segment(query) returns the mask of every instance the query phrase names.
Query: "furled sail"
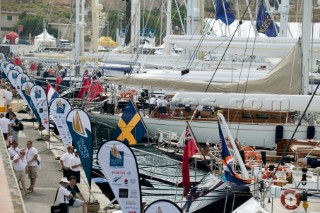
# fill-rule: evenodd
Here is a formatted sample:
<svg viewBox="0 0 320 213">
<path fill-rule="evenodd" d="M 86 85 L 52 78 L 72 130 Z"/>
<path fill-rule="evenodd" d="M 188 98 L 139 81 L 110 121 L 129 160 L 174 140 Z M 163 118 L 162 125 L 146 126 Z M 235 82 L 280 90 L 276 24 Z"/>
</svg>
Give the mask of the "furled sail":
<svg viewBox="0 0 320 213">
<path fill-rule="evenodd" d="M 207 91 L 208 92 L 214 92 L 251 93 L 286 94 L 299 94 L 300 92 L 302 74 L 301 71 L 301 41 L 298 41 L 292 50 L 288 54 L 275 68 L 263 77 L 259 79 L 244 81 L 237 83 L 218 83 L 214 82 L 214 78 Z M 208 86 L 208 82 L 200 81 L 180 81 L 176 79 L 171 80 L 167 79 L 160 79 L 144 78 L 133 75 L 129 76 L 119 77 L 108 77 L 106 81 L 118 84 L 127 85 L 136 85 L 145 87 L 160 88 L 164 89 L 168 88 L 172 90 L 179 90 L 200 92 L 204 92 Z"/>
</svg>

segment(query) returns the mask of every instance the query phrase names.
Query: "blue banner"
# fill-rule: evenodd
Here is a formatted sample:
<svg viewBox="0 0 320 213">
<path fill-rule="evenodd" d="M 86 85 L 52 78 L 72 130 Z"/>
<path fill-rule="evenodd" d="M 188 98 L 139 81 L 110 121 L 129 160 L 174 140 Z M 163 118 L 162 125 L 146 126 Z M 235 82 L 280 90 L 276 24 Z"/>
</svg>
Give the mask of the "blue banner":
<svg viewBox="0 0 320 213">
<path fill-rule="evenodd" d="M 268 36 L 269 37 L 275 37 L 278 35 L 279 29 L 278 25 L 272 20 L 268 12 L 266 12 L 266 9 L 263 3 L 263 1 L 262 0 L 257 14 L 256 27 L 259 33 L 262 33 Z"/>
<path fill-rule="evenodd" d="M 71 110 L 67 116 L 66 121 L 67 119 L 67 125 L 72 138 L 73 143 L 78 152 L 82 165 L 86 175 L 89 186 L 91 189 L 91 180 L 92 164 L 93 152 L 92 141 L 91 122 L 89 117 L 86 112 L 80 109 L 75 109 Z"/>
<path fill-rule="evenodd" d="M 21 87 L 21 91 L 24 96 L 26 101 L 27 101 L 29 107 L 32 112 L 36 117 L 37 120 L 40 124 L 41 120 L 40 117 L 36 108 L 31 99 L 30 95 L 31 89 L 34 85 L 32 82 L 28 81 L 24 83 L 23 83 Z"/>
<path fill-rule="evenodd" d="M 223 0 L 216 0 L 216 17 L 217 21 L 219 19 L 224 23 L 227 25 L 228 25 L 232 24 L 235 20 L 235 17 L 233 12 L 230 6 L 227 1 Z"/>
</svg>

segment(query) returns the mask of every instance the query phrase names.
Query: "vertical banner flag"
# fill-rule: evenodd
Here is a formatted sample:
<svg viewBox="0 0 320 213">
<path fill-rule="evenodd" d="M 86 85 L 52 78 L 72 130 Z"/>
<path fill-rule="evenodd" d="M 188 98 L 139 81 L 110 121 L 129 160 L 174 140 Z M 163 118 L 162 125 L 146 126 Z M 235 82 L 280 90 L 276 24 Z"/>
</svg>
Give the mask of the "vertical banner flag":
<svg viewBox="0 0 320 213">
<path fill-rule="evenodd" d="M 136 159 L 133 152 L 128 146 L 121 142 L 116 140 L 112 140 L 104 143 L 100 148 L 98 152 L 98 157 L 99 165 L 101 166 L 103 173 L 108 181 L 111 188 L 124 213 L 141 213 L 141 190 L 140 186 L 138 169 Z"/>
<path fill-rule="evenodd" d="M 7 77 L 5 72 L 6 68 L 6 66 L 10 63 L 5 59 L 1 59 L 1 68 L 2 78 L 6 79 Z"/>
<path fill-rule="evenodd" d="M 133 145 L 135 144 L 144 137 L 144 135 L 147 131 L 139 114 L 136 109 L 131 100 L 130 100 L 125 108 L 116 128 L 113 134 L 112 138 L 123 142 L 129 145 Z"/>
<path fill-rule="evenodd" d="M 31 88 L 35 85 L 32 82 L 28 81 L 24 83 L 23 83 L 21 87 L 21 89 L 22 93 L 26 100 L 30 109 L 34 115 L 35 115 L 38 122 L 40 123 L 41 121 L 40 116 L 36 108 L 31 99 L 30 94 Z"/>
<path fill-rule="evenodd" d="M 17 78 L 20 73 L 16 70 L 13 69 L 11 70 L 7 73 L 7 77 L 11 85 L 16 89 L 17 89 Z"/>
<path fill-rule="evenodd" d="M 9 63 L 5 68 L 5 74 L 8 75 L 8 72 L 11 70 L 13 70 L 15 65 L 11 63 Z"/>
<path fill-rule="evenodd" d="M 196 145 L 195 139 L 192 133 L 191 128 L 188 122 L 187 121 L 187 125 L 185 133 L 185 143 L 182 161 L 182 185 L 184 188 L 184 196 L 188 196 L 187 195 L 191 187 L 190 181 L 189 166 L 189 158 L 193 156 L 194 154 L 198 153 L 198 149 Z"/>
<path fill-rule="evenodd" d="M 59 132 L 60 138 L 62 141 L 65 147 L 68 145 L 72 145 L 72 139 L 71 135 L 67 126 L 66 119 L 68 114 L 71 110 L 71 107 L 69 103 L 66 99 L 62 98 L 57 98 L 53 100 L 50 105 L 50 113 L 53 117 L 53 119 L 57 128 Z"/>
<path fill-rule="evenodd" d="M 168 213 L 166 212 L 175 213 L 182 213 L 182 211 L 176 204 L 169 200 L 162 199 L 153 202 L 149 205 L 148 206 L 144 212 L 145 213 Z"/>
<path fill-rule="evenodd" d="M 75 147 L 78 151 L 79 156 L 84 170 L 86 175 L 89 186 L 91 189 L 91 180 L 92 164 L 93 152 L 92 143 L 92 139 L 91 122 L 89 117 L 86 112 L 80 109 L 75 108 L 69 112 L 66 119 L 68 128 L 72 138 L 73 144 L 74 142 Z"/>
<path fill-rule="evenodd" d="M 13 67 L 15 68 L 14 69 L 18 71 L 20 72 L 18 73 L 24 73 L 22 68 L 20 68 L 22 67 L 17 65 Z"/>
<path fill-rule="evenodd" d="M 219 18 L 224 24 L 228 25 L 232 24 L 235 20 L 235 17 L 233 12 L 230 6 L 226 0 L 216 0 L 216 17 L 217 21 Z"/>
<path fill-rule="evenodd" d="M 231 165 L 233 163 L 233 159 L 231 155 L 228 147 L 223 134 L 219 120 L 218 123 L 219 135 L 221 147 L 221 156 L 224 173 L 227 180 L 234 183 L 238 185 L 248 184 L 250 183 L 252 179 L 245 180 L 238 174 L 233 171 Z"/>
<path fill-rule="evenodd" d="M 30 91 L 30 96 L 31 100 L 37 111 L 41 121 L 41 123 L 44 127 L 48 134 L 48 135 L 50 134 L 49 127 L 49 119 L 48 104 L 46 95 L 44 90 L 41 86 L 37 85 L 36 85 L 32 87 Z"/>
<path fill-rule="evenodd" d="M 258 10 L 256 23 L 256 27 L 259 33 L 262 33 L 268 36 L 269 37 L 276 37 L 279 31 L 279 27 L 271 18 L 271 17 L 267 11 L 266 13 L 266 9 L 263 2 L 262 0 Z"/>
<path fill-rule="evenodd" d="M 31 108 L 28 102 L 25 97 L 25 96 L 22 91 L 22 86 L 25 82 L 30 81 L 30 79 L 28 75 L 23 73 L 20 73 L 17 77 L 16 88 L 21 98 L 27 103 L 29 108 L 31 109 Z"/>
</svg>

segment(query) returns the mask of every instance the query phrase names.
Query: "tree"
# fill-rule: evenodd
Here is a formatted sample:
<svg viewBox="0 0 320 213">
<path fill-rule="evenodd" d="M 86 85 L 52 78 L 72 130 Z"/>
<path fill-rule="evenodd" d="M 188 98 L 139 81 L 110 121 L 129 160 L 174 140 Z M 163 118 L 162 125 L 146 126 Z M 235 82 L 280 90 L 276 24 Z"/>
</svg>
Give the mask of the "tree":
<svg viewBox="0 0 320 213">
<path fill-rule="evenodd" d="M 19 19 L 15 25 L 15 29 L 17 29 L 19 25 L 21 25 L 23 26 L 23 30 L 24 31 L 20 32 L 20 37 L 28 37 L 30 32 L 32 37 L 33 36 L 40 34 L 43 30 L 42 24 L 43 26 L 43 16 L 38 15 L 28 14 L 25 12 L 23 12 L 19 17 Z"/>
</svg>

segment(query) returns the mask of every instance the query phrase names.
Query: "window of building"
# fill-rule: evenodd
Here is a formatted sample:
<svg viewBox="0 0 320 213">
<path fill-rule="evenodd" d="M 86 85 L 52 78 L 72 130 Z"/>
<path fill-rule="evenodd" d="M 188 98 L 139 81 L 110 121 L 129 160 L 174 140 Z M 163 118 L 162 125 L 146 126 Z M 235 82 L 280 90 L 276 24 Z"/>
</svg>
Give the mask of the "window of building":
<svg viewBox="0 0 320 213">
<path fill-rule="evenodd" d="M 8 21 L 12 21 L 12 16 L 8 15 L 7 18 Z"/>
</svg>

